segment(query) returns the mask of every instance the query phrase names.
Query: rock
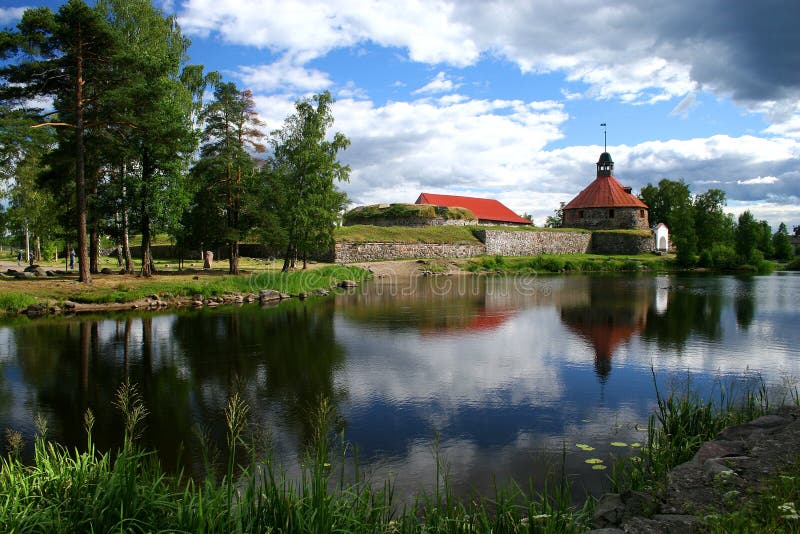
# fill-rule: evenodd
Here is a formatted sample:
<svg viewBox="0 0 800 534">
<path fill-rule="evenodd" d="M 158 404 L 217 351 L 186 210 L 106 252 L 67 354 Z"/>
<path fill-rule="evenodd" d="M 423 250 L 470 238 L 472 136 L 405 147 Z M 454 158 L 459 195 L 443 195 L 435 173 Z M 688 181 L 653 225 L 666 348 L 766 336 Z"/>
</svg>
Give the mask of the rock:
<svg viewBox="0 0 800 534">
<path fill-rule="evenodd" d="M 20 272 L 14 269 L 10 268 L 5 272 L 6 275 L 13 276 L 19 273 Z"/>
<path fill-rule="evenodd" d="M 213 308 L 219 306 L 219 304 L 215 301 L 209 301 L 206 305 L 209 307 Z"/>
<path fill-rule="evenodd" d="M 278 291 L 270 289 L 259 290 L 259 300 L 262 302 L 277 300 L 281 300 L 281 293 Z"/>
<path fill-rule="evenodd" d="M 100 270 L 101 274 L 109 275 L 113 274 L 113 272 L 110 268 L 106 267 L 105 267 Z"/>
<path fill-rule="evenodd" d="M 76 303 L 75 303 L 71 301 L 65 301 L 63 304 L 64 309 L 70 310 L 74 310 L 76 307 Z"/>
<path fill-rule="evenodd" d="M 300 300 L 304 300 L 308 298 L 308 293 L 304 292 L 300 292 L 298 295 L 298 297 Z"/>
<path fill-rule="evenodd" d="M 329 291 L 325 289 L 320 288 L 314 291 L 314 293 L 315 295 L 320 296 L 327 296 L 329 295 Z"/>
<path fill-rule="evenodd" d="M 57 315 L 61 313 L 62 311 L 63 310 L 59 307 L 57 306 L 50 306 L 48 310 L 50 314 Z"/>
<path fill-rule="evenodd" d="M 660 503 L 652 496 L 646 493 L 638 491 L 627 491 L 621 495 L 625 508 L 624 517 L 641 516 L 649 517 L 660 511 Z"/>
<path fill-rule="evenodd" d="M 127 274 L 125 269 L 123 268 L 118 271 L 118 274 L 123 275 Z"/>
<path fill-rule="evenodd" d="M 728 456 L 739 456 L 745 454 L 747 451 L 745 444 L 741 441 L 717 440 L 704 443 L 694 456 L 693 461 L 698 465 L 703 465 L 707 460 L 715 458 L 722 458 Z"/>
<path fill-rule="evenodd" d="M 35 273 L 27 271 L 29 272 L 18 272 L 13 276 L 17 279 L 24 279 L 33 278 Z"/>
<path fill-rule="evenodd" d="M 607 493 L 602 496 L 596 505 L 593 520 L 595 526 L 599 528 L 616 525 L 620 523 L 623 517 L 625 509 L 621 495 L 613 493 Z"/>
<path fill-rule="evenodd" d="M 159 295 L 155 294 L 150 294 L 152 295 L 148 295 L 147 298 L 155 300 L 159 300 Z"/>
<path fill-rule="evenodd" d="M 39 270 L 40 266 L 35 264 L 31 265 L 30 265 L 24 268 L 24 272 L 35 272 L 38 268 Z"/>
<path fill-rule="evenodd" d="M 777 431 L 792 422 L 792 419 L 777 415 L 767 415 L 759 418 L 751 422 L 726 428 L 718 434 L 718 439 L 733 441 L 749 438 L 759 435 L 766 435 Z"/>
<path fill-rule="evenodd" d="M 38 304 L 31 304 L 22 312 L 30 317 L 37 317 L 45 314 L 47 309 L 43 306 Z"/>
<path fill-rule="evenodd" d="M 204 297 L 200 294 L 195 294 L 192 296 L 192 300 L 195 301 L 201 301 L 202 304 L 203 298 Z"/>
<path fill-rule="evenodd" d="M 620 529 L 614 528 L 600 528 L 598 529 L 594 529 L 586 532 L 585 534 L 625 534 L 625 531 Z"/>
<path fill-rule="evenodd" d="M 53 277 L 57 276 L 57 272 L 52 270 L 47 270 L 46 272 L 46 276 L 49 277 Z"/>
<path fill-rule="evenodd" d="M 203 307 L 203 302 L 200 300 L 193 300 L 192 302 L 192 306 L 198 308 Z"/>
<path fill-rule="evenodd" d="M 343 280 L 337 285 L 342 288 L 353 288 L 358 286 L 357 282 L 353 280 Z"/>
<path fill-rule="evenodd" d="M 291 295 L 284 293 L 280 293 L 280 299 L 283 300 L 289 299 L 292 298 Z"/>
</svg>

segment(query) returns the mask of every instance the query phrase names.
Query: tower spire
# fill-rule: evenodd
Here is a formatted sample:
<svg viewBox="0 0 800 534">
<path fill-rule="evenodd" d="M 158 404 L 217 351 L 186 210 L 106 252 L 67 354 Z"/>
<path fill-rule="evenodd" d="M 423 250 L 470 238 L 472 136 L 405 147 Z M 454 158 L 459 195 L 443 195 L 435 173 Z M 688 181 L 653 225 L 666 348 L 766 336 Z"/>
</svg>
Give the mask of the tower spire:
<svg viewBox="0 0 800 534">
<path fill-rule="evenodd" d="M 600 124 L 604 129 L 604 152 L 607 152 L 607 125 L 605 122 Z"/>
</svg>

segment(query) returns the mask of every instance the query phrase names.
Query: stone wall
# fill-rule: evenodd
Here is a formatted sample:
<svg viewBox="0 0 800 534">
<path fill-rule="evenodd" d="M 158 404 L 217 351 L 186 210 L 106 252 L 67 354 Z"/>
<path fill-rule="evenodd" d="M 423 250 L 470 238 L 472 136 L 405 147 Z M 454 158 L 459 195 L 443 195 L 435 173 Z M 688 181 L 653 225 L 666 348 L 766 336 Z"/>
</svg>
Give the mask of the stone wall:
<svg viewBox="0 0 800 534">
<path fill-rule="evenodd" d="M 591 252 L 595 254 L 627 254 L 629 255 L 642 254 L 653 252 L 655 243 L 652 235 L 642 235 L 618 232 L 595 232 L 592 234 Z"/>
<path fill-rule="evenodd" d="M 592 234 L 577 232 L 529 231 L 480 230 L 476 232 L 476 236 L 485 243 L 487 255 L 519 256 L 545 254 L 571 254 L 586 253 L 590 250 Z"/>
<path fill-rule="evenodd" d="M 415 258 L 462 258 L 478 256 L 486 253 L 486 247 L 481 244 L 433 244 L 411 243 L 335 243 L 335 263 L 346 263 Z"/>
<path fill-rule="evenodd" d="M 474 234 L 484 244 L 388 243 L 336 243 L 334 262 L 345 263 L 415 258 L 464 258 L 482 255 L 525 256 L 544 254 L 579 254 L 584 253 L 607 254 L 641 254 L 652 252 L 654 248 L 653 236 L 640 235 L 620 232 L 577 232 L 478 230 Z"/>
<path fill-rule="evenodd" d="M 581 228 L 593 230 L 608 229 L 641 229 L 645 230 L 649 228 L 647 209 L 631 207 L 618 207 L 613 209 L 605 208 L 595 208 L 567 209 L 563 210 L 564 220 L 564 226 L 570 228 Z M 609 216 L 613 211 L 613 217 Z"/>
</svg>

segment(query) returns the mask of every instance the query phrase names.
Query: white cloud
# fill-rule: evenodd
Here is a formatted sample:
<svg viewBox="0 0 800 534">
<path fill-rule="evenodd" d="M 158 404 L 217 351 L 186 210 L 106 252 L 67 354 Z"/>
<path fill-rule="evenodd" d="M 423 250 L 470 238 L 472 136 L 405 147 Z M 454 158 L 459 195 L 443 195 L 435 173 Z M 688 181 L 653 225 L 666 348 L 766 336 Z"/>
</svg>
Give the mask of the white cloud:
<svg viewBox="0 0 800 534">
<path fill-rule="evenodd" d="M 780 180 L 774 176 L 768 176 L 764 177 L 758 176 L 758 177 L 745 180 L 737 180 L 736 184 L 743 185 L 770 184 L 774 184 Z"/>
<path fill-rule="evenodd" d="M 268 65 L 240 66 L 237 75 L 247 87 L 255 91 L 297 90 L 302 92 L 319 91 L 329 87 L 333 84 L 327 74 L 315 69 L 308 69 L 296 63 L 296 58 L 285 55 L 277 61 Z"/>
<path fill-rule="evenodd" d="M 0 7 L 0 25 L 5 25 L 12 24 L 18 22 L 21 18 L 25 10 L 30 9 L 27 5 L 22 7 L 14 7 L 6 8 Z"/>
<path fill-rule="evenodd" d="M 485 56 L 493 56 L 513 62 L 524 72 L 563 71 L 569 80 L 590 85 L 584 96 L 640 104 L 686 97 L 699 89 L 730 97 L 769 114 L 770 120 L 783 120 L 796 111 L 800 85 L 790 53 L 797 39 L 791 26 L 797 7 L 785 2 L 777 12 L 757 8 L 756 3 L 744 2 L 723 7 L 731 16 L 720 18 L 716 2 L 701 3 L 622 0 L 612 5 L 582 0 L 546 3 L 517 0 L 490 2 L 467 0 L 408 1 L 376 0 L 367 3 L 344 0 L 184 0 L 179 16 L 186 33 L 201 35 L 216 34 L 228 42 L 303 55 L 306 60 L 319 57 L 336 48 L 357 47 L 364 43 L 403 49 L 412 61 L 461 67 L 474 64 Z M 784 35 L 783 40 L 764 38 L 774 34 Z M 579 94 L 567 91 L 568 99 Z"/>
<path fill-rule="evenodd" d="M 448 79 L 443 71 L 440 71 L 429 83 L 422 87 L 413 91 L 412 94 L 436 93 L 451 92 L 460 87 L 462 84 L 455 84 L 452 80 Z"/>
</svg>

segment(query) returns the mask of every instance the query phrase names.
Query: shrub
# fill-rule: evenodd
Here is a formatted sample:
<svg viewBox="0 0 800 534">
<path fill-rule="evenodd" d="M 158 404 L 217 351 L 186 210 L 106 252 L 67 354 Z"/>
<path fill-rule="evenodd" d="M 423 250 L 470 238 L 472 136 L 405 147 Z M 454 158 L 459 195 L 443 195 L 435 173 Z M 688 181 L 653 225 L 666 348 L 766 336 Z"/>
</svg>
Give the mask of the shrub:
<svg viewBox="0 0 800 534">
<path fill-rule="evenodd" d="M 739 264 L 735 250 L 730 246 L 718 244 L 713 244 L 711 251 L 713 265 L 720 269 L 735 269 Z"/>
</svg>

